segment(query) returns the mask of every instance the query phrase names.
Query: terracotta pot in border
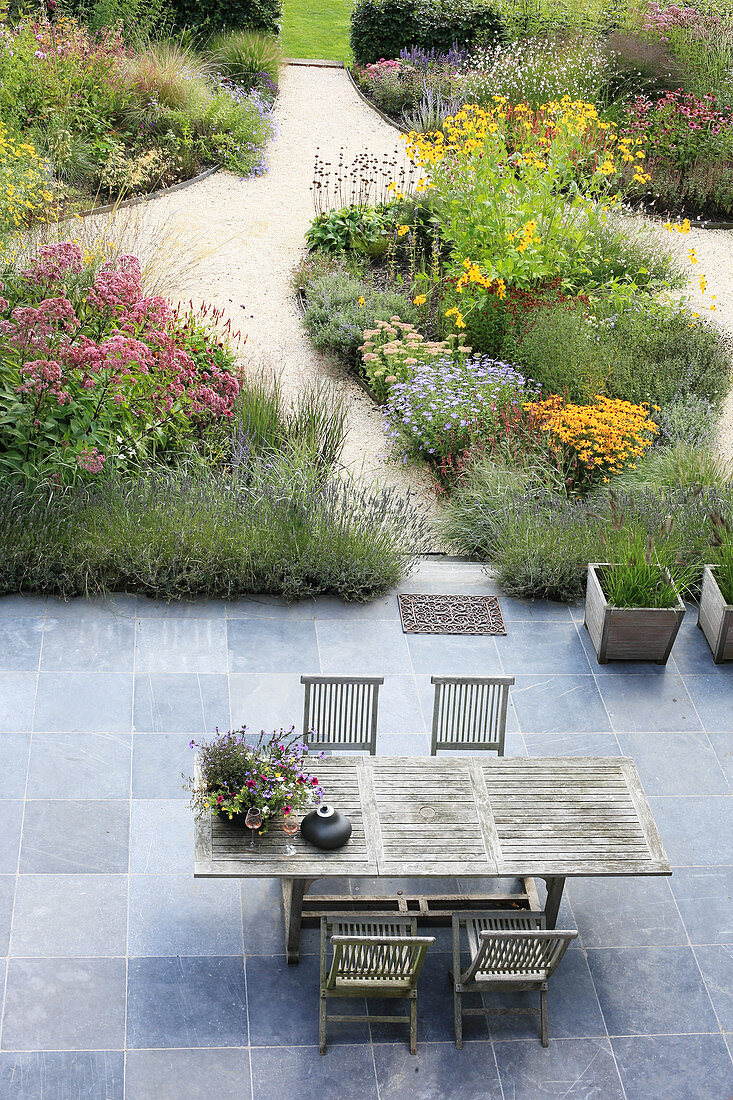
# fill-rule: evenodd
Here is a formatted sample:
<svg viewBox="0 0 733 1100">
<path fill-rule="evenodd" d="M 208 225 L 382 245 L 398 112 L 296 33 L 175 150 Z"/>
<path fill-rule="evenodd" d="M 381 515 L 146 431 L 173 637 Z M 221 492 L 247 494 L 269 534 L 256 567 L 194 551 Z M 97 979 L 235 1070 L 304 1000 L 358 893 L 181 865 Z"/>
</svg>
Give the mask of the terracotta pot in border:
<svg viewBox="0 0 733 1100">
<path fill-rule="evenodd" d="M 722 594 L 714 573 L 715 566 L 705 565 L 704 569 L 698 616 L 698 626 L 703 632 L 713 655 L 713 660 L 716 664 L 733 659 L 733 605 L 726 603 Z"/>
<path fill-rule="evenodd" d="M 669 608 L 619 608 L 609 605 L 602 587 L 602 572 L 614 566 L 608 563 L 589 563 L 588 568 L 584 623 L 589 633 L 599 665 L 612 660 L 647 660 L 662 664 L 666 663 L 686 611 L 684 603 L 678 593 L 676 606 Z"/>
</svg>

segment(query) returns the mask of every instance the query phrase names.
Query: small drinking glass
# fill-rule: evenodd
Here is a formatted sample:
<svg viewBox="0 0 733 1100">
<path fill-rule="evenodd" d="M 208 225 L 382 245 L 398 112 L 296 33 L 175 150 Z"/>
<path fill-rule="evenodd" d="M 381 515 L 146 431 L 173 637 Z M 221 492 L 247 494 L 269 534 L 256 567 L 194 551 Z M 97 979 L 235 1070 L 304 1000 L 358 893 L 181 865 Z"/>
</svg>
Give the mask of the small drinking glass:
<svg viewBox="0 0 733 1100">
<path fill-rule="evenodd" d="M 252 832 L 252 837 L 249 846 L 250 850 L 256 850 L 255 837 L 255 832 L 262 826 L 262 816 L 260 810 L 254 807 L 250 807 L 245 818 L 245 824 Z"/>
<path fill-rule="evenodd" d="M 284 816 L 283 825 L 283 830 L 288 837 L 294 835 L 299 830 L 299 823 L 297 815 L 293 811 Z M 292 856 L 297 854 L 297 850 L 294 845 L 289 843 L 285 848 L 285 855 Z"/>
</svg>

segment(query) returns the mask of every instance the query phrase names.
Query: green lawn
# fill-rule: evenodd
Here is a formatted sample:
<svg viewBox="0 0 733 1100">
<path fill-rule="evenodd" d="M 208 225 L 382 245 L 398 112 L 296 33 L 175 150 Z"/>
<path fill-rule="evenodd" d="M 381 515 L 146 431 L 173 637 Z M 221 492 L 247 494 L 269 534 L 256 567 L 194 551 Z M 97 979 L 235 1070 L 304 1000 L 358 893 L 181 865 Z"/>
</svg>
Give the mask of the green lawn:
<svg viewBox="0 0 733 1100">
<path fill-rule="evenodd" d="M 349 44 L 349 21 L 353 0 L 284 0 L 284 13 L 282 35 L 283 46 L 287 57 L 338 60 L 350 63 L 351 55 Z"/>
</svg>

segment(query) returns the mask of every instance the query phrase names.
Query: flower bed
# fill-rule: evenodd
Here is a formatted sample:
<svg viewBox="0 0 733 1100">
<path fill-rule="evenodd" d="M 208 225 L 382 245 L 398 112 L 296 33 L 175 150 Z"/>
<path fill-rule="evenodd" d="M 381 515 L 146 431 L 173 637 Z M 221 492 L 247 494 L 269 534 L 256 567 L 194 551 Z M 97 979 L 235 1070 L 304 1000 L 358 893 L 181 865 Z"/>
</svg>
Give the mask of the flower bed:
<svg viewBox="0 0 733 1100">
<path fill-rule="evenodd" d="M 230 74 L 231 49 L 215 39 L 206 55 L 170 42 L 133 47 L 118 27 L 93 32 L 71 18 L 27 19 L 0 29 L 0 114 L 14 144 L 23 143 L 41 161 L 45 187 L 65 206 L 88 206 L 90 201 L 144 193 L 196 175 L 203 165 L 221 164 L 243 175 L 256 174 L 263 169 L 263 147 L 272 134 L 271 112 L 280 57 L 277 46 L 263 48 L 256 42 L 238 43 L 236 77 Z M 32 220 L 35 206 L 27 206 L 24 221 Z M 0 231 L 3 225 L 2 208 L 6 196 L 0 197 Z M 253 72 L 248 56 L 259 66 Z"/>
<path fill-rule="evenodd" d="M 733 106 L 719 104 L 712 92 L 699 97 L 678 90 L 667 92 L 654 100 L 644 96 L 636 97 L 628 109 L 625 123 L 628 134 L 643 135 L 647 151 L 646 170 L 648 174 L 647 186 L 634 186 L 631 193 L 657 212 L 714 218 L 733 218 Z"/>
<path fill-rule="evenodd" d="M 144 295 L 139 260 L 130 254 L 102 264 L 96 272 L 85 271 L 80 247 L 70 242 L 44 248 L 23 273 L 7 275 L 0 305 L 0 419 L 4 446 L 0 458 L 0 475 L 68 482 L 100 472 L 105 465 L 121 472 L 138 467 L 173 448 L 180 450 L 201 437 L 212 420 L 231 417 L 239 387 L 230 355 L 212 340 L 199 340 L 196 318 L 178 318 L 163 299 Z"/>
</svg>

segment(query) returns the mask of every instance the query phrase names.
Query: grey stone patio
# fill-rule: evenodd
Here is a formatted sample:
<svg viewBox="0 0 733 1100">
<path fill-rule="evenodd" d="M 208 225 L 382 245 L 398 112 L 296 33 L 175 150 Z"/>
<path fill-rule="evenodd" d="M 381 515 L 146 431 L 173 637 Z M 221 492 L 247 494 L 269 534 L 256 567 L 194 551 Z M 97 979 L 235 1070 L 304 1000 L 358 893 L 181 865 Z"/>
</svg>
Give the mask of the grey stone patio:
<svg viewBox="0 0 733 1100">
<path fill-rule="evenodd" d="M 729 1098 L 733 1092 L 733 908 L 730 901 L 733 876 L 733 666 L 715 666 L 690 612 L 667 667 L 595 664 L 578 610 L 500 597 L 509 634 L 502 638 L 403 636 L 393 595 L 363 607 L 324 598 L 289 606 L 268 598 L 169 606 L 133 596 L 98 602 L 0 598 L 0 923 L 4 1000 L 0 1041 L 0 1096 L 5 1100 L 168 1100 L 224 1095 L 257 1100 L 451 1100 L 574 1098 Z M 259 729 L 300 723 L 302 672 L 385 674 L 377 751 L 387 754 L 427 754 L 432 673 L 515 674 L 507 753 L 630 755 L 637 766 L 675 872 L 671 878 L 570 881 L 559 923 L 581 932 L 550 986 L 550 1048 L 542 1050 L 533 1018 L 466 1019 L 466 1047 L 459 1053 L 453 1046 L 447 938 L 441 929 L 420 981 L 420 1052 L 411 1059 L 403 1032 L 387 1025 L 334 1026 L 327 1056 L 317 1051 L 317 968 L 315 932 L 307 931 L 301 965 L 288 968 L 284 959 L 278 882 L 196 881 L 192 878 L 192 818 L 180 774 L 192 770 L 191 736 L 244 724 Z M 426 562 L 403 591 L 496 592 L 477 566 Z M 357 894 L 364 883 L 344 884 Z"/>
</svg>

